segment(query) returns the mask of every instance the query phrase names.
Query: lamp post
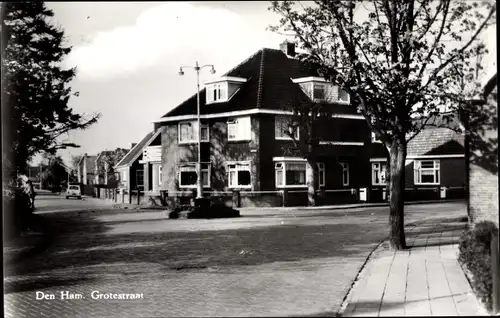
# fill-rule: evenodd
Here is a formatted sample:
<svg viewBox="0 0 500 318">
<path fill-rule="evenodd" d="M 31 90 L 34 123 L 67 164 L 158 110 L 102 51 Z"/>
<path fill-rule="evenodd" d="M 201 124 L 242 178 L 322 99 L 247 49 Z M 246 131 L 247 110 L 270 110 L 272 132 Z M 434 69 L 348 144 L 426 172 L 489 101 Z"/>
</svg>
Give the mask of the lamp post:
<svg viewBox="0 0 500 318">
<path fill-rule="evenodd" d="M 198 138 L 197 144 L 198 148 L 198 158 L 196 166 L 197 180 L 196 187 L 197 185 L 197 194 L 196 198 L 199 199 L 203 197 L 203 187 L 201 177 L 201 131 L 200 108 L 200 95 L 199 97 L 200 89 L 199 78 L 200 72 L 203 68 L 207 67 L 211 68 L 210 72 L 215 75 L 215 70 L 214 65 L 209 64 L 207 65 L 199 66 L 198 62 L 196 62 L 195 66 L 181 66 L 180 68 L 179 75 L 184 75 L 183 69 L 190 68 L 196 71 L 197 79 L 197 116 Z"/>
</svg>

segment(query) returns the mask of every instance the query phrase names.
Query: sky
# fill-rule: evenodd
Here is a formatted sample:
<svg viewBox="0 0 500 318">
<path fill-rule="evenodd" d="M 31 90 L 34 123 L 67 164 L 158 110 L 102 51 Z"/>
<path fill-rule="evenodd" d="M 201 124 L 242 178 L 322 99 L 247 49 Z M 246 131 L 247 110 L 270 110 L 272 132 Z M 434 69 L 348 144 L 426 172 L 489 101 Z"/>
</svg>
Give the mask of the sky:
<svg viewBox="0 0 500 318">
<path fill-rule="evenodd" d="M 67 43 L 74 48 L 63 64 L 68 67 L 77 66 L 77 75 L 72 84 L 73 89 L 79 92 L 79 97 L 71 98 L 69 105 L 75 112 L 89 114 L 100 112 L 102 116 L 98 123 L 83 131 L 71 132 L 67 138 L 82 147 L 59 152 L 68 163 L 71 156 L 85 153 L 92 155 L 104 150 L 111 150 L 118 147 L 129 148 L 131 143 L 140 141 L 153 127 L 153 122 L 196 92 L 196 76 L 194 71 L 186 69 L 184 77 L 178 76 L 179 67 L 183 65 L 214 64 L 216 71 L 215 75 L 210 74 L 209 69 L 204 69 L 199 77 L 201 82 L 220 76 L 263 47 L 278 48 L 284 37 L 266 30 L 267 25 L 278 23 L 279 16 L 267 10 L 269 2 L 207 2 L 48 2 L 48 7 L 54 11 L 55 24 L 64 28 Z"/>
<path fill-rule="evenodd" d="M 266 30 L 266 26 L 279 22 L 279 16 L 268 10 L 269 1 L 219 1 L 196 2 L 48 2 L 47 6 L 55 12 L 54 23 L 65 30 L 66 42 L 74 48 L 64 62 L 65 67 L 77 67 L 77 75 L 72 84 L 74 91 L 79 91 L 79 97 L 71 98 L 69 105 L 75 112 L 89 114 L 99 112 L 102 116 L 97 123 L 86 130 L 71 132 L 66 138 L 82 147 L 61 151 L 60 155 L 69 164 L 71 156 L 85 154 L 94 155 L 104 150 L 119 148 L 130 148 L 130 144 L 138 142 L 153 129 L 153 122 L 196 92 L 196 76 L 194 71 L 186 69 L 184 77 L 177 74 L 181 65 L 214 64 L 217 74 L 211 75 L 208 68 L 201 73 L 200 82 L 206 81 L 221 75 L 263 47 L 276 48 L 285 40 L 284 36 Z M 483 61 L 491 65 L 496 58 L 496 49 Z M 485 35 L 495 44 L 495 32 Z M 40 161 L 38 156 L 33 163 Z"/>
</svg>

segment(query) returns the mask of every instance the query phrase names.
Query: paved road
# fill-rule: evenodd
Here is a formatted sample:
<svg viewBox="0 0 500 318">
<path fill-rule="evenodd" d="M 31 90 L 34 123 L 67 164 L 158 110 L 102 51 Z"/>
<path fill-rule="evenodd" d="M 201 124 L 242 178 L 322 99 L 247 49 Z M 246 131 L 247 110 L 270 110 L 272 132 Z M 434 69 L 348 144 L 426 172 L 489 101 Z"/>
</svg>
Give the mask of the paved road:
<svg viewBox="0 0 500 318">
<path fill-rule="evenodd" d="M 6 317 L 145 317 L 174 316 L 260 316 L 323 315 L 334 314 L 339 308 L 352 282 L 369 253 L 387 233 L 387 207 L 377 208 L 327 211 L 321 210 L 308 211 L 296 210 L 280 215 L 264 215 L 220 220 L 169 220 L 160 212 L 142 212 L 106 210 L 44 214 L 54 231 L 53 243 L 42 253 L 6 268 L 5 299 Z M 407 206 L 407 222 L 430 216 L 447 218 L 465 216 L 465 204 L 451 204 Z M 114 300 L 92 299 L 92 291 L 103 293 L 124 293 L 143 294 L 143 299 Z M 36 300 L 36 291 L 57 296 L 55 300 Z M 82 296 L 86 299 L 60 299 L 60 291 Z M 51 201 L 51 207 L 58 205 Z"/>
<path fill-rule="evenodd" d="M 65 199 L 64 193 L 60 194 L 45 193 L 45 192 L 37 195 L 35 199 L 35 205 L 36 209 L 35 212 L 39 213 L 58 212 L 63 211 L 86 210 L 108 208 L 115 204 L 110 201 L 98 199 L 86 196 L 83 196 L 81 200 L 74 198 Z"/>
</svg>

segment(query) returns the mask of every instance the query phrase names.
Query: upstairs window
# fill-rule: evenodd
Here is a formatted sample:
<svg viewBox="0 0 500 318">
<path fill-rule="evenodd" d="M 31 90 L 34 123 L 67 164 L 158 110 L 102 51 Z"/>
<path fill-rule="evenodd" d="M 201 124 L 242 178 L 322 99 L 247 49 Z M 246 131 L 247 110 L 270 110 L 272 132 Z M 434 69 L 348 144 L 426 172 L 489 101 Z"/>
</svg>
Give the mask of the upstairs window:
<svg viewBox="0 0 500 318">
<path fill-rule="evenodd" d="M 275 139 L 278 140 L 291 140 L 290 136 L 285 132 L 289 132 L 289 126 L 291 122 L 291 117 L 283 116 L 275 116 Z M 294 136 L 296 140 L 299 140 L 299 129 L 297 126 L 294 130 Z"/>
<path fill-rule="evenodd" d="M 345 91 L 339 88 L 338 89 L 338 101 L 340 102 L 349 103 L 350 101 L 349 94 Z"/>
<path fill-rule="evenodd" d="M 379 139 L 377 139 L 376 134 L 373 132 L 371 132 L 371 142 L 374 143 L 381 143 L 381 140 Z"/>
<path fill-rule="evenodd" d="M 198 142 L 198 125 L 197 121 L 193 121 L 189 122 L 185 122 L 179 123 L 178 129 L 179 133 L 179 143 L 191 143 Z M 201 124 L 201 142 L 209 142 L 209 129 L 208 125 Z"/>
<path fill-rule="evenodd" d="M 249 141 L 252 139 L 251 132 L 251 119 L 248 115 L 247 117 L 241 117 L 237 118 L 229 119 L 227 123 L 228 141 Z"/>
<path fill-rule="evenodd" d="M 324 101 L 326 97 L 326 84 L 324 83 L 313 82 L 313 100 L 317 100 Z"/>
<path fill-rule="evenodd" d="M 227 101 L 227 87 L 228 87 L 227 83 L 219 83 L 217 84 L 213 84 L 207 87 L 206 91 L 207 103 L 207 104 L 212 103 Z"/>
</svg>

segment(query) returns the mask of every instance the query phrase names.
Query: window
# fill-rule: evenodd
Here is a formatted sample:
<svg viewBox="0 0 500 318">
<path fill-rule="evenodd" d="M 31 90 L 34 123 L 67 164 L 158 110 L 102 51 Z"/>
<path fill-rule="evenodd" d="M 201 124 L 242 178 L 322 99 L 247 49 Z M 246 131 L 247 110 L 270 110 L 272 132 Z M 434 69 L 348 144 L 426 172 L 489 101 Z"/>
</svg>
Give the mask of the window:
<svg viewBox="0 0 500 318">
<path fill-rule="evenodd" d="M 381 143 L 381 141 L 379 138 L 378 140 L 374 132 L 371 132 L 371 142 L 374 143 Z"/>
<path fill-rule="evenodd" d="M 275 164 L 275 173 L 276 187 L 297 186 L 306 186 L 306 162 L 279 162 Z M 319 186 L 325 186 L 325 167 L 324 163 L 317 163 L 318 170 L 317 171 L 318 182 Z"/>
<path fill-rule="evenodd" d="M 136 187 L 141 190 L 145 189 L 144 188 L 144 175 L 143 170 L 137 170 L 136 173 L 136 180 L 137 182 Z"/>
<path fill-rule="evenodd" d="M 227 99 L 227 83 L 217 83 L 219 84 L 215 84 L 208 86 L 206 91 L 207 97 L 207 104 L 210 103 L 226 101 Z"/>
<path fill-rule="evenodd" d="M 292 118 L 288 116 L 275 116 L 275 139 L 280 140 L 291 140 L 291 139 L 285 132 L 289 132 L 289 126 L 291 123 Z M 299 140 L 299 131 L 298 127 L 296 127 L 294 132 L 294 136 L 296 140 Z"/>
<path fill-rule="evenodd" d="M 438 185 L 440 182 L 439 174 L 440 176 L 440 164 L 439 160 L 424 160 L 420 161 L 414 161 L 414 184 L 429 184 Z"/>
<path fill-rule="evenodd" d="M 344 102 L 348 103 L 350 101 L 349 96 L 347 92 L 339 88 L 338 89 L 338 101 L 340 102 Z"/>
<path fill-rule="evenodd" d="M 179 186 L 182 188 L 196 188 L 197 177 L 196 168 L 196 163 L 189 163 L 191 164 L 186 164 L 179 167 Z M 210 164 L 202 163 L 201 166 L 201 171 L 202 181 L 203 187 L 210 187 Z"/>
<path fill-rule="evenodd" d="M 246 187 L 251 188 L 251 182 L 250 163 L 235 163 L 233 164 L 228 164 L 228 180 L 229 188 L 233 188 Z"/>
<path fill-rule="evenodd" d="M 127 181 L 127 171 L 122 171 L 121 176 L 122 174 L 122 181 L 125 181 L 123 182 Z"/>
<path fill-rule="evenodd" d="M 185 122 L 179 123 L 179 143 L 193 143 L 198 141 L 198 135 L 197 133 L 198 129 L 198 125 L 197 121 L 192 121 L 190 122 Z M 201 124 L 201 142 L 209 142 L 209 129 L 208 125 Z"/>
<path fill-rule="evenodd" d="M 159 184 L 161 187 L 162 181 L 162 167 L 160 164 L 158 167 L 158 178 Z"/>
<path fill-rule="evenodd" d="M 380 162 L 376 163 L 372 163 L 372 185 L 384 185 L 386 184 L 387 170 L 387 163 L 383 162 Z"/>
<path fill-rule="evenodd" d="M 240 117 L 238 118 L 228 120 L 227 124 L 228 140 L 231 141 L 251 141 L 251 117 Z"/>
<path fill-rule="evenodd" d="M 349 180 L 350 176 L 349 171 L 349 164 L 347 163 L 340 163 L 340 164 L 342 168 L 342 185 L 344 186 L 348 186 L 349 184 Z"/>
<path fill-rule="evenodd" d="M 313 82 L 313 100 L 325 100 L 325 91 L 326 85 L 323 83 L 319 83 Z"/>
<path fill-rule="evenodd" d="M 324 163 L 319 163 L 317 164 L 318 168 L 318 182 L 320 187 L 323 186 L 325 186 L 325 167 Z"/>
</svg>

